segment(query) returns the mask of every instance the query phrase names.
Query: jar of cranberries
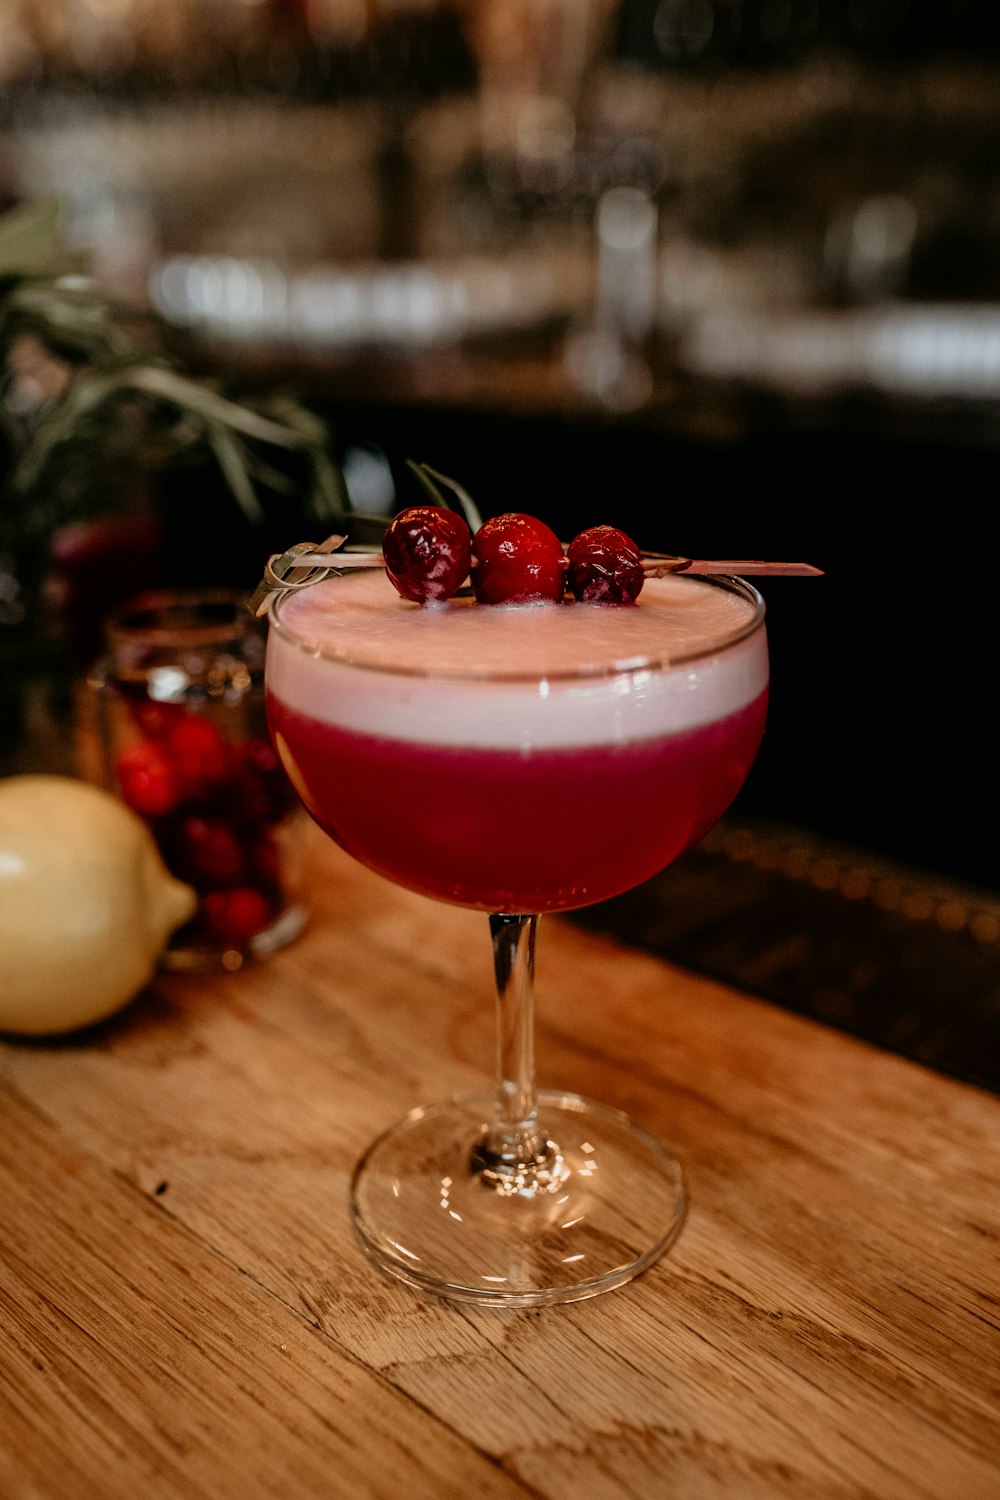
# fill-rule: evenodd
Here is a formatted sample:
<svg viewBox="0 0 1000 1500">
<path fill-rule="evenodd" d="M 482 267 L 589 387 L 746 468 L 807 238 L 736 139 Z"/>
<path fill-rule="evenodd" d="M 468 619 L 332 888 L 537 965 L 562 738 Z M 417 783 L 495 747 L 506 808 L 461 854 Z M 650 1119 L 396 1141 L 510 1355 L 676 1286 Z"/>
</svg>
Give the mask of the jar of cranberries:
<svg viewBox="0 0 1000 1500">
<path fill-rule="evenodd" d="M 242 594 L 221 588 L 141 593 L 119 608 L 107 622 L 107 651 L 90 678 L 98 696 L 104 781 L 150 826 L 168 869 L 196 890 L 199 900 L 195 917 L 175 935 L 162 963 L 172 969 L 235 969 L 284 945 L 300 932 L 305 920 L 296 866 L 296 850 L 301 830 L 299 805 L 268 739 L 263 698 L 264 630 L 247 612 Z"/>
</svg>

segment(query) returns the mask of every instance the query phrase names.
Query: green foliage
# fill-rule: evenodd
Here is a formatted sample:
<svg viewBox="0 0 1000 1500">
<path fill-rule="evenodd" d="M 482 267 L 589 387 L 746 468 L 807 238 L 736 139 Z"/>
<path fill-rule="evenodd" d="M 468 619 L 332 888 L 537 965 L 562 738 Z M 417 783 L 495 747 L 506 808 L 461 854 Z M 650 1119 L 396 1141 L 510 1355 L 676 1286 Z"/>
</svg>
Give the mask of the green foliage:
<svg viewBox="0 0 1000 1500">
<path fill-rule="evenodd" d="M 58 232 L 60 212 L 58 198 L 49 197 L 12 210 L 0 219 L 0 293 L 6 281 L 17 281 L 27 277 L 55 276 L 83 269 L 62 250 Z"/>
<path fill-rule="evenodd" d="M 214 382 L 189 376 L 164 354 L 158 321 L 114 302 L 63 249 L 58 201 L 49 198 L 0 217 L 0 550 L 41 557 L 54 533 L 67 523 L 131 508 L 147 488 L 147 479 L 168 469 L 212 460 L 247 523 L 264 523 L 266 497 L 292 497 L 297 518 L 314 521 L 321 535 L 342 532 L 361 545 L 377 545 L 389 520 L 353 509 L 326 422 L 288 393 L 272 392 L 252 401 L 232 399 Z M 427 465 L 407 459 L 408 466 L 431 503 L 461 510 L 473 532 L 482 524 L 478 508 L 463 486 Z"/>
<path fill-rule="evenodd" d="M 482 517 L 473 499 L 462 485 L 427 465 L 408 458 L 407 466 L 418 480 L 432 504 L 450 508 L 455 508 L 445 493 L 439 488 L 442 484 L 453 493 L 470 529 L 474 535 L 482 524 Z"/>
<path fill-rule="evenodd" d="M 349 528 L 351 521 L 371 520 L 353 512 L 326 423 L 291 396 L 277 392 L 252 401 L 230 399 L 214 382 L 186 375 L 160 350 L 156 323 L 117 305 L 66 256 L 60 245 L 58 204 L 48 199 L 0 218 L 0 437 L 6 450 L 0 470 L 3 498 L 0 532 L 9 544 L 44 539 L 65 522 L 128 506 L 140 480 L 169 466 L 210 455 L 248 523 L 264 520 L 263 494 L 296 491 L 296 509 L 324 531 Z"/>
</svg>

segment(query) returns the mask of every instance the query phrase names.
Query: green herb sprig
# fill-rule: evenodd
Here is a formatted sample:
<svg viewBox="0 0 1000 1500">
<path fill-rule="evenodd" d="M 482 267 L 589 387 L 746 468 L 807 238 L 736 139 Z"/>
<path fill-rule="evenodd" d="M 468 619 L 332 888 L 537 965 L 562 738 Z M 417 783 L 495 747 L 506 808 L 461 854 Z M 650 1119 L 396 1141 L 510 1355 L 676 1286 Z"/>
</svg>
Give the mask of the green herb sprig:
<svg viewBox="0 0 1000 1500">
<path fill-rule="evenodd" d="M 135 479 L 190 460 L 198 451 L 209 451 L 247 523 L 258 524 L 265 518 L 262 492 L 287 493 L 295 486 L 301 513 L 326 531 L 378 519 L 353 510 L 327 423 L 288 393 L 272 393 L 255 400 L 233 400 L 216 382 L 187 375 L 157 347 L 157 320 L 118 305 L 61 246 L 59 203 L 50 198 L 0 217 L 0 432 L 6 451 L 1 480 L 5 493 L 0 531 L 27 539 L 48 536 L 60 525 L 126 504 Z M 291 454 L 302 478 L 293 481 L 281 466 Z"/>
</svg>

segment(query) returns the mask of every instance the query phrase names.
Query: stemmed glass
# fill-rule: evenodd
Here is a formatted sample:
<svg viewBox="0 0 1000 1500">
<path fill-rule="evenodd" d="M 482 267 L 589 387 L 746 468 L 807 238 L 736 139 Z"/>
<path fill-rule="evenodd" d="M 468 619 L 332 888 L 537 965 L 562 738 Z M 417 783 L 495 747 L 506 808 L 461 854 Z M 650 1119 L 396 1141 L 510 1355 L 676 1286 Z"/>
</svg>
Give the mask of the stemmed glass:
<svg viewBox="0 0 1000 1500">
<path fill-rule="evenodd" d="M 415 1109 L 370 1145 L 353 1174 L 350 1209 L 361 1245 L 382 1271 L 421 1290 L 482 1305 L 527 1306 L 584 1299 L 625 1283 L 661 1256 L 680 1230 L 686 1204 L 681 1168 L 668 1150 L 620 1111 L 574 1094 L 536 1088 L 533 1008 L 535 939 L 539 915 L 599 902 L 641 883 L 702 837 L 731 803 L 753 761 L 763 733 L 768 675 L 763 600 L 752 586 L 736 577 L 669 580 L 682 604 L 692 590 L 721 591 L 739 606 L 710 638 L 685 647 L 568 667 L 523 661 L 532 609 L 510 611 L 508 653 L 500 666 L 409 666 L 375 639 L 363 645 L 299 605 L 306 595 L 357 588 L 358 573 L 331 578 L 276 602 L 271 610 L 266 676 L 271 737 L 312 818 L 349 853 L 390 880 L 431 897 L 488 913 L 497 995 L 496 1090 Z"/>
</svg>

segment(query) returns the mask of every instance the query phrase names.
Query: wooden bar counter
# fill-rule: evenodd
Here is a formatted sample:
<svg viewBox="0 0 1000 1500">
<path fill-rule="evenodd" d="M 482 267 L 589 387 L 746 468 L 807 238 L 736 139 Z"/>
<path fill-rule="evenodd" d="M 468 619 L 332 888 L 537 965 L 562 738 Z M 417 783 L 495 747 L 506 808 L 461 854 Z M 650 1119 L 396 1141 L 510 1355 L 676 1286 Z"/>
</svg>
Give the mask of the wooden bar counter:
<svg viewBox="0 0 1000 1500">
<path fill-rule="evenodd" d="M 210 977 L 162 977 L 117 1019 L 72 1040 L 0 1043 L 0 1495 L 5 1500 L 216 1500 L 539 1496 L 578 1500 L 759 1500 L 986 1500 L 1000 1495 L 1000 1100 L 555 918 L 542 923 L 538 958 L 540 1083 L 581 1092 L 622 1108 L 675 1147 L 686 1168 L 692 1209 L 674 1250 L 632 1284 L 587 1302 L 518 1313 L 427 1300 L 372 1269 L 354 1243 L 345 1206 L 351 1166 L 372 1136 L 412 1106 L 489 1084 L 494 1050 L 486 920 L 397 891 L 309 834 L 311 924 L 297 942 L 258 967 Z"/>
</svg>

